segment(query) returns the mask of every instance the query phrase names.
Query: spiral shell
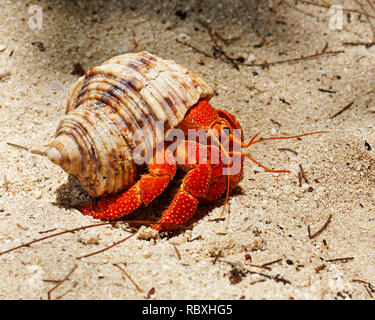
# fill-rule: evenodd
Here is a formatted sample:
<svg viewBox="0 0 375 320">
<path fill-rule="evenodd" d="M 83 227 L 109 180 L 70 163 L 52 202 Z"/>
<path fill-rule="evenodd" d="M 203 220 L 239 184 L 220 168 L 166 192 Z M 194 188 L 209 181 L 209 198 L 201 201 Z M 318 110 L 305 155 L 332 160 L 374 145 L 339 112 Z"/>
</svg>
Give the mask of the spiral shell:
<svg viewBox="0 0 375 320">
<path fill-rule="evenodd" d="M 146 52 L 126 54 L 112 58 L 100 65 L 91 69 L 75 83 L 67 100 L 66 114 L 59 124 L 54 139 L 50 144 L 48 158 L 67 172 L 76 176 L 85 190 L 92 196 L 115 193 L 135 183 L 137 166 L 134 161 L 134 149 L 141 144 L 145 148 L 155 148 L 155 144 L 165 139 L 158 134 L 156 123 L 161 120 L 166 130 L 176 127 L 183 119 L 188 109 L 193 106 L 201 99 L 209 100 L 214 94 L 212 89 L 194 72 L 170 60 L 166 60 Z"/>
</svg>

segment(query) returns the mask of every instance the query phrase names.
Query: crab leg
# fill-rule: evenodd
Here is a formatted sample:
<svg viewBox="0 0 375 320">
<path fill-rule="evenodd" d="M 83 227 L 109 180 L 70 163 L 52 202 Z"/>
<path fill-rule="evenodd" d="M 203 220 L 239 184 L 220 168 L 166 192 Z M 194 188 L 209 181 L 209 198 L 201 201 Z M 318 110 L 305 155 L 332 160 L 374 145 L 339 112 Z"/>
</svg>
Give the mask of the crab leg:
<svg viewBox="0 0 375 320">
<path fill-rule="evenodd" d="M 98 203 L 94 203 L 84 206 L 78 208 L 83 214 L 92 216 L 98 219 L 112 220 L 120 218 L 132 212 L 141 206 L 142 204 L 146 206 L 164 191 L 170 181 L 174 178 L 176 171 L 176 164 L 169 164 L 166 159 L 163 164 L 154 164 L 155 161 L 148 166 L 149 174 L 143 175 L 139 181 L 133 186 L 123 193 L 112 197 L 103 197 Z M 165 160 L 168 156 L 168 151 L 166 151 Z"/>
<path fill-rule="evenodd" d="M 160 231 L 175 229 L 175 226 L 168 226 L 168 224 L 183 225 L 188 222 L 195 212 L 199 202 L 198 198 L 201 198 L 205 196 L 209 188 L 209 184 L 211 180 L 212 172 L 211 166 L 207 164 L 201 164 L 187 173 L 182 182 L 181 186 L 169 207 L 163 214 L 159 222 L 163 224 L 157 224 L 153 226 L 153 229 Z"/>
</svg>

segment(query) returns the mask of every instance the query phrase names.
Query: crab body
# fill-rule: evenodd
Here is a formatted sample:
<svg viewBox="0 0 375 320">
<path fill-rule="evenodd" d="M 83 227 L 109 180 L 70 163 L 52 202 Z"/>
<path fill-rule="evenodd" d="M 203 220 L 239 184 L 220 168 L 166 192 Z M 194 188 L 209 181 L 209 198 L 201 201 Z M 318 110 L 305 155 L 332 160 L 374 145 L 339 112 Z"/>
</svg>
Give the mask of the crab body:
<svg viewBox="0 0 375 320">
<path fill-rule="evenodd" d="M 173 229 L 173 225 L 185 224 L 192 216 L 199 202 L 215 200 L 224 193 L 236 187 L 242 176 L 242 157 L 235 174 L 224 174 L 229 152 L 233 152 L 233 145 L 242 142 L 242 129 L 233 116 L 225 111 L 214 109 L 208 102 L 214 93 L 210 86 L 194 72 L 170 60 L 166 60 L 146 52 L 127 54 L 110 59 L 99 66 L 91 69 L 75 83 L 68 98 L 65 118 L 61 120 L 48 153 L 48 158 L 67 172 L 76 176 L 85 190 L 93 197 L 102 197 L 99 202 L 78 208 L 84 213 L 100 219 L 117 219 L 133 211 L 142 205 L 147 205 L 164 190 L 175 175 L 177 166 L 186 172 L 182 184 L 170 206 L 163 215 L 160 221 L 154 228 L 158 230 Z M 150 150 L 152 156 L 147 159 L 149 173 L 138 178 L 139 159 L 144 159 L 143 154 Z M 201 130 L 207 139 L 204 143 L 189 139 L 189 130 Z M 166 141 L 166 134 L 174 129 L 181 130 L 183 137 L 176 141 Z M 236 141 L 233 137 L 233 129 L 241 132 Z M 223 157 L 222 150 L 224 143 L 227 149 Z M 160 123 L 165 134 L 157 130 Z M 170 150 L 171 145 L 175 146 L 174 151 Z M 218 134 L 212 136 L 212 131 Z M 212 142 L 220 139 L 219 143 Z"/>
</svg>

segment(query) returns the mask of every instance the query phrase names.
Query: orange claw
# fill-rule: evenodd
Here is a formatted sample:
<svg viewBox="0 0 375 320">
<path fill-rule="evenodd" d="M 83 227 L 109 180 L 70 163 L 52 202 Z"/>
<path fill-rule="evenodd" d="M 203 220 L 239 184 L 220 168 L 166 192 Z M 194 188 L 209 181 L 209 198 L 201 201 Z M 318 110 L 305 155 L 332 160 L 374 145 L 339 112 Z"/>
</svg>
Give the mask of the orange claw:
<svg viewBox="0 0 375 320">
<path fill-rule="evenodd" d="M 78 208 L 83 214 L 92 216 L 99 219 L 112 220 L 120 218 L 132 212 L 141 206 L 142 204 L 147 205 L 158 196 L 162 193 L 169 183 L 174 178 L 176 171 L 176 164 L 169 164 L 166 160 L 163 164 L 149 164 L 149 174 L 143 175 L 139 181 L 132 187 L 123 193 L 113 197 L 103 197 L 98 203 L 82 206 Z"/>
<path fill-rule="evenodd" d="M 209 189 L 209 184 L 211 180 L 211 173 L 212 171 L 210 165 L 201 164 L 187 173 L 182 182 L 182 184 L 172 202 L 168 208 L 163 214 L 159 222 L 163 224 L 155 224 L 152 228 L 158 231 L 162 231 L 175 229 L 174 225 L 184 225 L 191 219 L 197 208 L 199 201 L 197 198 L 204 197 Z"/>
</svg>

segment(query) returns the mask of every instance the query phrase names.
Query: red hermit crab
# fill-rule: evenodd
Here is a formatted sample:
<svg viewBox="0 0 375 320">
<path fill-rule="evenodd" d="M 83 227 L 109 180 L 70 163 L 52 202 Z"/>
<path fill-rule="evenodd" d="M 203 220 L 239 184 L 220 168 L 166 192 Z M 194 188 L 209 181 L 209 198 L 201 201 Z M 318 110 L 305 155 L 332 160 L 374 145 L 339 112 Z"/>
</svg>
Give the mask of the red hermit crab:
<svg viewBox="0 0 375 320">
<path fill-rule="evenodd" d="M 170 60 L 166 60 L 146 52 L 132 53 L 112 58 L 101 65 L 91 69 L 75 83 L 68 98 L 66 114 L 60 123 L 48 152 L 48 158 L 67 172 L 76 176 L 85 190 L 92 196 L 101 197 L 100 201 L 78 208 L 83 213 L 101 219 L 114 220 L 132 212 L 142 205 L 146 206 L 164 191 L 168 184 L 175 176 L 177 167 L 187 172 L 172 202 L 159 221 L 153 228 L 159 231 L 173 229 L 178 225 L 184 225 L 190 220 L 200 202 L 214 201 L 226 193 L 226 201 L 229 194 L 238 184 L 242 177 L 243 158 L 247 157 L 268 171 L 275 172 L 289 172 L 285 170 L 270 170 L 247 155 L 240 149 L 265 140 L 294 138 L 312 133 L 291 137 L 268 138 L 256 140 L 255 135 L 248 144 L 244 144 L 242 129 L 235 117 L 226 111 L 213 108 L 208 101 L 214 94 L 213 90 L 194 72 Z M 148 174 L 142 175 L 137 182 L 137 170 L 144 163 L 148 163 Z"/>
</svg>

